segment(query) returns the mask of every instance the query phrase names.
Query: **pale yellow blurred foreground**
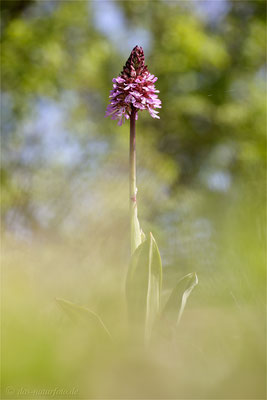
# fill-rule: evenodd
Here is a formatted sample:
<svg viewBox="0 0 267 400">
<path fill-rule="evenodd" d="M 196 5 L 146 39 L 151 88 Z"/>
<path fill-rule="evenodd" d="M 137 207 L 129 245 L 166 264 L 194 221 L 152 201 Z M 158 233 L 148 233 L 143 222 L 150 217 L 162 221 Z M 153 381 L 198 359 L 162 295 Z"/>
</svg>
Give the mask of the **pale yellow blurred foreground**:
<svg viewBox="0 0 267 400">
<path fill-rule="evenodd" d="M 257 258 L 255 257 L 255 270 L 248 274 L 248 270 L 228 269 L 224 271 L 207 273 L 198 271 L 199 283 L 190 298 L 174 342 L 157 341 L 146 350 L 136 346 L 130 336 L 125 307 L 124 286 L 126 271 L 127 252 L 120 254 L 119 263 L 113 264 L 116 257 L 112 252 L 119 248 L 115 236 L 109 239 L 106 255 L 101 246 L 90 249 L 85 242 L 63 242 L 38 240 L 28 243 L 19 242 L 3 234 L 2 244 L 3 256 L 2 260 L 3 290 L 2 294 L 3 364 L 2 398 L 46 398 L 120 398 L 165 399 L 169 398 L 204 399 L 263 399 L 265 395 L 265 340 L 264 317 L 264 284 L 259 284 L 264 275 L 263 271 L 257 268 Z M 108 343 L 92 330 L 73 324 L 55 302 L 55 297 L 61 297 L 86 306 L 100 314 L 113 335 L 113 343 Z M 164 293 L 167 297 L 170 288 L 183 273 L 164 268 Z"/>
</svg>

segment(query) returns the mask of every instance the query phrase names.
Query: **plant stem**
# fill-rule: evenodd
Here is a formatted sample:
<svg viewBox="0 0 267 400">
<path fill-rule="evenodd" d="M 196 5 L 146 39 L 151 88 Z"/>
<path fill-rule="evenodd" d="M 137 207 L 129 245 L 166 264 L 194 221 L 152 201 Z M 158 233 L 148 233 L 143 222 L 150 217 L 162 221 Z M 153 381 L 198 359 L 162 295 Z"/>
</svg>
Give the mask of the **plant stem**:
<svg viewBox="0 0 267 400">
<path fill-rule="evenodd" d="M 130 155 L 129 153 L 130 161 L 130 178 L 129 176 L 130 182 L 130 204 L 135 203 L 136 201 L 136 142 L 135 121 L 135 113 L 132 113 L 130 117 Z"/>
<path fill-rule="evenodd" d="M 130 164 L 129 181 L 130 208 L 130 216 L 131 238 L 131 255 L 141 242 L 140 234 L 140 230 L 139 223 L 137 217 L 137 205 L 136 196 L 137 192 L 136 183 L 136 143 L 135 118 L 137 110 L 133 108 L 130 118 L 130 145 L 129 160 Z"/>
</svg>

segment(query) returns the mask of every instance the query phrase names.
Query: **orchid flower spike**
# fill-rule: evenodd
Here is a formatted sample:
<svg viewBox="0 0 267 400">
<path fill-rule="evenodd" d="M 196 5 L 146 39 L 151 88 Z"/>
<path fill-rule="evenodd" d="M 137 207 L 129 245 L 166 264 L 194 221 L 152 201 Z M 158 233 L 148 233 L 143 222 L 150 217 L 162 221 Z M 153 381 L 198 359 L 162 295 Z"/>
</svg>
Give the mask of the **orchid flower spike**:
<svg viewBox="0 0 267 400">
<path fill-rule="evenodd" d="M 158 78 L 151 74 L 150 73 L 144 63 L 145 58 L 142 47 L 136 46 L 132 51 L 121 73 L 118 77 L 113 79 L 113 88 L 110 92 L 110 103 L 107 108 L 105 117 L 111 116 L 113 120 L 118 119 L 118 126 L 125 122 L 125 118 L 129 119 L 132 114 L 135 114 L 135 119 L 138 119 L 138 111 L 147 110 L 153 118 L 160 118 L 157 114 L 156 108 L 161 108 L 161 101 L 158 97 L 159 90 L 156 90 L 154 83 Z"/>
</svg>

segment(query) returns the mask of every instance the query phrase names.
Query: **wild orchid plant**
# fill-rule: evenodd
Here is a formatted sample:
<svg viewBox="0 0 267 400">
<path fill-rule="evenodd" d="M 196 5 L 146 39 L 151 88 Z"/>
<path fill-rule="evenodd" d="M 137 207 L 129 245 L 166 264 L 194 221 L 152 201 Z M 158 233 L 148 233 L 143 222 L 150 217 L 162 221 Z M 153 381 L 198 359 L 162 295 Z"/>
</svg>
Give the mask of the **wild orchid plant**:
<svg viewBox="0 0 267 400">
<path fill-rule="evenodd" d="M 132 51 L 120 75 L 113 79 L 113 88 L 110 93 L 110 103 L 107 108 L 106 115 L 118 120 L 118 125 L 122 125 L 126 119 L 130 119 L 130 152 L 129 156 L 130 168 L 129 174 L 130 206 L 131 248 L 131 255 L 126 282 L 126 298 L 130 324 L 132 328 L 136 328 L 135 332 L 141 335 L 148 344 L 154 331 L 169 335 L 173 333 L 180 320 L 189 295 L 198 282 L 196 273 L 190 273 L 179 280 L 176 284 L 163 309 L 161 305 L 162 271 L 162 264 L 158 246 L 151 232 L 147 238 L 140 227 L 137 214 L 136 160 L 136 132 L 135 125 L 139 111 L 148 110 L 152 118 L 159 118 L 157 108 L 161 108 L 161 102 L 154 84 L 158 78 L 151 74 L 145 64 L 145 59 L 142 47 L 136 46 Z M 106 336 L 111 337 L 108 330 L 100 317 L 85 307 L 81 307 L 62 299 L 56 299 L 71 317 L 81 317 L 86 318 L 99 327 Z"/>
</svg>

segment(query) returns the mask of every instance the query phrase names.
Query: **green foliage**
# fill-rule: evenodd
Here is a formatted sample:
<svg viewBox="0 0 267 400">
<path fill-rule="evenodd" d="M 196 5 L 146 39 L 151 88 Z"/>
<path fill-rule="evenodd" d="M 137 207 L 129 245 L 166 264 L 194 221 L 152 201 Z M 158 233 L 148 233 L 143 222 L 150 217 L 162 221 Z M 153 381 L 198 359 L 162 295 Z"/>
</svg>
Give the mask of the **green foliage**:
<svg viewBox="0 0 267 400">
<path fill-rule="evenodd" d="M 129 329 L 134 332 L 144 340 L 146 344 L 149 344 L 157 321 L 159 321 L 161 326 L 161 331 L 167 332 L 171 328 L 178 325 L 189 295 L 198 282 L 196 274 L 190 274 L 179 280 L 170 297 L 163 311 L 161 312 L 162 265 L 158 246 L 151 232 L 147 240 L 143 235 L 143 241 L 137 248 L 131 257 L 126 282 L 126 299 L 128 308 L 129 324 Z M 111 339 L 111 334 L 100 317 L 86 307 L 77 305 L 69 301 L 57 297 L 56 301 L 74 322 L 79 323 L 82 329 L 97 330 L 98 334 L 107 338 Z"/>
<path fill-rule="evenodd" d="M 136 203 L 132 206 L 134 207 L 132 211 L 131 219 L 131 231 L 132 229 L 131 236 L 131 246 L 132 252 L 134 252 L 142 242 L 142 236 L 144 240 L 144 236 L 142 235 L 142 231 L 140 227 L 140 225 L 137 214 L 137 207 Z"/>
<path fill-rule="evenodd" d="M 170 337 L 171 335 L 173 338 L 174 331 L 179 323 L 189 296 L 194 288 L 198 283 L 198 279 L 196 273 L 190 273 L 179 280 L 173 290 L 161 314 L 159 324 L 159 328 L 161 332 Z"/>
<path fill-rule="evenodd" d="M 162 271 L 161 258 L 153 235 L 150 233 L 149 238 L 144 241 L 135 251 L 132 255 L 126 281 L 126 292 L 129 314 L 129 318 L 131 322 L 141 328 L 142 333 L 148 338 L 150 335 L 152 327 L 159 312 L 161 291 Z"/>
<path fill-rule="evenodd" d="M 146 341 L 150 340 L 152 328 L 154 327 L 155 321 L 158 316 L 160 309 L 161 294 L 162 280 L 162 264 L 160 255 L 158 247 L 156 242 L 151 232 L 150 234 L 150 238 L 148 270 L 148 284 L 147 291 L 146 314 L 146 322 L 145 337 Z"/>
<path fill-rule="evenodd" d="M 137 248 L 132 256 L 128 272 L 126 283 L 126 294 L 128 306 L 129 319 L 135 328 L 139 329 L 144 336 L 146 344 L 150 340 L 155 323 L 160 320 L 161 330 L 166 332 L 171 328 L 178 325 L 186 304 L 188 298 L 191 292 L 198 282 L 197 275 L 192 273 L 179 280 L 170 297 L 160 317 L 161 301 L 162 273 L 162 264 L 158 246 L 151 232 L 148 240 L 147 239 Z"/>
<path fill-rule="evenodd" d="M 111 335 L 109 331 L 102 320 L 97 314 L 90 310 L 86 307 L 77 305 L 67 300 L 59 298 L 55 298 L 57 302 L 73 321 L 79 323 L 83 329 L 86 328 L 90 330 L 97 329 L 98 334 L 103 336 L 107 339 L 111 340 Z"/>
<path fill-rule="evenodd" d="M 176 187 L 192 190 L 196 197 L 204 191 L 208 195 L 210 190 L 207 186 L 208 177 L 217 171 L 219 159 L 209 157 L 221 146 L 228 149 L 231 155 L 220 169 L 233 179 L 249 179 L 250 171 L 255 169 L 255 176 L 263 171 L 266 154 L 265 143 L 265 125 L 264 60 L 265 44 L 264 39 L 265 23 L 264 2 L 243 2 L 227 1 L 228 7 L 226 14 L 218 17 L 218 24 L 201 17 L 185 3 L 155 1 L 152 8 L 148 2 L 128 4 L 118 1 L 116 6 L 129 28 L 136 26 L 146 30 L 151 40 L 145 51 L 149 68 L 159 78 L 158 85 L 162 101 L 161 120 L 154 123 L 148 115 L 141 114 L 138 123 L 138 141 L 143 145 L 138 147 L 139 171 L 143 170 L 144 182 L 140 174 L 139 181 L 143 187 L 148 179 L 151 185 L 143 193 L 142 219 L 151 222 L 156 216 L 156 211 L 162 203 L 162 193 L 169 192 L 168 199 L 176 203 Z M 121 49 L 111 39 L 100 32 L 94 21 L 94 3 L 83 2 L 77 7 L 75 2 L 54 2 L 48 12 L 44 2 L 23 2 L 23 6 L 15 2 L 4 2 L 2 45 L 2 82 L 3 102 L 6 106 L 2 126 L 4 157 L 2 168 L 8 171 L 10 183 L 3 186 L 4 199 L 9 201 L 8 207 L 3 208 L 4 221 L 14 201 L 16 211 L 21 215 L 23 211 L 17 204 L 16 192 L 12 186 L 23 187 L 26 213 L 20 217 L 28 221 L 34 220 L 34 225 L 41 226 L 34 210 L 42 206 L 35 197 L 40 175 L 54 168 L 54 161 L 41 159 L 46 147 L 41 143 L 35 151 L 36 141 L 42 140 L 33 133 L 33 139 L 26 138 L 23 129 L 38 119 L 35 106 L 40 100 L 55 101 L 54 106 L 64 108 L 64 130 L 71 131 L 76 145 L 84 153 L 88 142 L 92 142 L 96 139 L 107 143 L 109 151 L 108 157 L 102 157 L 100 170 L 114 165 L 125 151 L 127 144 L 121 137 L 129 131 L 124 126 L 120 130 L 110 121 L 103 119 L 112 77 L 116 75 L 128 54 L 129 49 L 122 54 Z M 79 171 L 70 165 L 54 172 L 63 182 L 66 177 L 60 175 L 69 173 L 66 181 L 73 181 L 87 171 L 87 162 L 80 162 Z M 56 198 L 57 194 L 51 193 L 52 214 L 60 215 L 64 208 Z M 61 229 L 63 219 L 68 215 L 66 211 L 60 220 L 55 221 L 51 218 L 51 229 Z M 37 153 L 36 162 L 25 162 L 24 153 L 30 151 Z M 22 186 L 20 176 L 23 163 L 24 173 L 31 184 Z M 90 173 L 99 182 L 95 167 Z M 151 196 L 155 187 L 159 188 L 158 196 Z M 121 175 L 115 173 L 115 180 L 121 181 Z M 85 153 L 83 157 L 87 160 L 93 156 Z M 130 37 L 133 33 L 126 31 L 124 37 Z M 45 138 L 47 134 L 44 127 L 41 136 Z M 68 207 L 75 208 L 75 200 Z M 46 181 L 43 177 L 41 185 L 45 186 Z M 227 200 L 222 206 L 227 207 Z"/>
</svg>

